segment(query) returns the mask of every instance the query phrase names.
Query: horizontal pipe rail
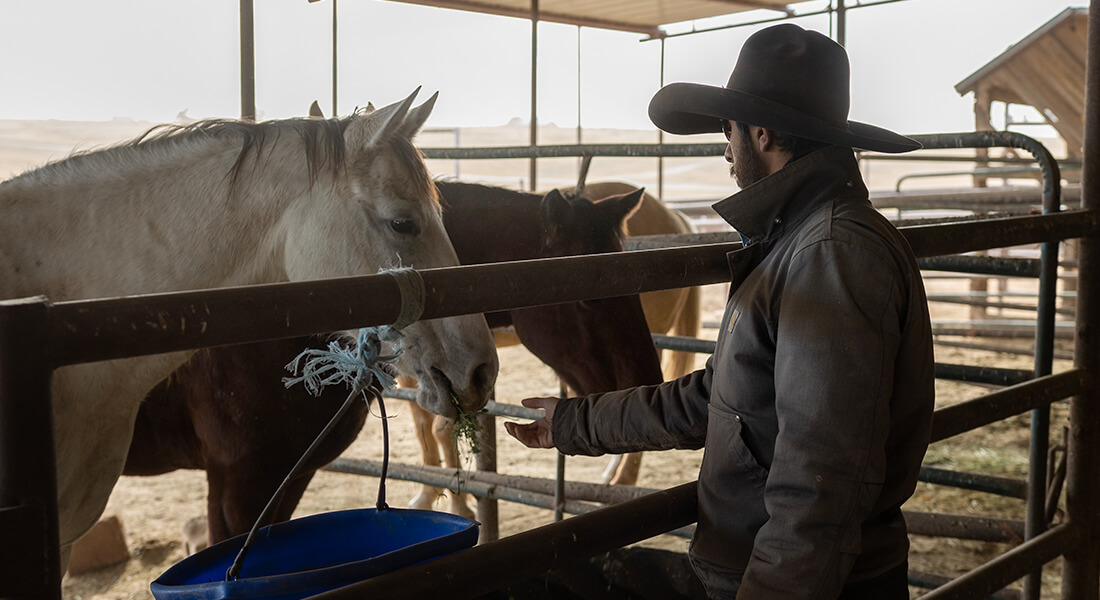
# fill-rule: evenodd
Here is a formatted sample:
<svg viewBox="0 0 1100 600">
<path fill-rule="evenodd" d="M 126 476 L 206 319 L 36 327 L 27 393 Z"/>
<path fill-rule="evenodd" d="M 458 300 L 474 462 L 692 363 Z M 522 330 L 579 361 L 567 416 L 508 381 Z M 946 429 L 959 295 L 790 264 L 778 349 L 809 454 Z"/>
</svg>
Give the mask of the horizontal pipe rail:
<svg viewBox="0 0 1100 600">
<path fill-rule="evenodd" d="M 1026 499 L 1028 486 L 1026 481 L 1011 478 L 964 472 L 922 465 L 919 472 L 918 479 L 923 482 L 944 485 L 1021 499 Z"/>
<path fill-rule="evenodd" d="M 552 497 L 557 482 L 551 479 L 495 473 L 483 471 L 391 463 L 386 477 L 418 482 L 457 491 L 468 491 L 471 484 L 481 484 L 487 487 L 496 486 L 507 486 Z M 572 500 L 616 504 L 636 499 L 662 490 L 657 489 L 605 484 L 565 481 L 565 496 Z M 337 458 L 324 469 L 337 472 L 377 477 L 381 475 L 382 462 L 373 460 L 346 458 Z M 554 508 L 550 505 L 543 508 Z"/>
<path fill-rule="evenodd" d="M 1068 524 L 1060 524 L 1017 547 L 922 596 L 922 600 L 968 600 L 974 598 L 983 598 L 992 594 L 1023 577 L 1034 570 L 1036 566 L 1044 564 L 1067 552 L 1071 552 L 1080 546 L 1084 539 L 1084 531 L 1073 530 Z"/>
<path fill-rule="evenodd" d="M 519 418 L 534 420 L 541 418 L 545 413 L 543 409 L 532 409 L 512 404 L 489 401 L 483 409 L 485 414 L 493 416 Z M 417 393 L 416 389 L 408 388 L 392 388 L 384 392 L 383 397 L 415 402 Z"/>
<path fill-rule="evenodd" d="M 904 192 L 875 192 L 870 195 L 871 204 L 877 209 L 920 210 L 942 210 L 947 209 L 972 211 L 982 213 L 1009 211 L 1017 213 L 1025 213 L 1034 207 L 1041 206 L 1043 202 L 1043 190 L 1036 186 L 1002 186 L 989 188 L 968 189 L 924 190 Z M 1065 187 L 1061 201 L 1065 207 L 1075 208 L 1080 206 L 1081 194 L 1080 187 Z M 973 218 L 989 218 L 978 215 Z"/>
<path fill-rule="evenodd" d="M 51 311 L 50 346 L 52 366 L 299 336 L 396 322 L 402 304 L 396 280 L 385 274 L 107 299 L 58 302 Z M 732 243 L 421 270 L 426 290 L 423 319 L 534 306 L 723 282 L 728 278 L 726 253 L 740 246 Z M 1081 236 L 1100 229 L 1100 213 L 1088 211 L 910 228 L 903 231 L 918 256 L 960 253 L 1001 245 L 1010 245 Z M 482 284 L 486 281 L 501 282 L 501 289 L 487 290 Z"/>
<path fill-rule="evenodd" d="M 1083 369 L 1072 369 L 1061 373 L 1042 377 L 973 399 L 937 409 L 934 414 L 931 441 L 937 442 L 954 436 L 1022 413 L 1031 409 L 1086 392 L 1092 388 L 1091 375 Z"/>
<path fill-rule="evenodd" d="M 50 328 L 51 356 L 53 366 L 298 336 L 396 322 L 401 310 L 401 298 L 395 278 L 385 274 L 107 299 L 60 302 L 53 306 Z M 419 270 L 426 287 L 422 320 L 638 293 L 648 291 L 717 283 L 728 279 L 727 244 L 713 245 Z M 488 280 L 499 284 L 489 290 L 484 284 Z"/>
<path fill-rule="evenodd" d="M 1027 370 L 953 364 L 936 362 L 934 366 L 936 378 L 999 385 L 1014 385 L 1033 378 L 1033 371 Z M 662 334 L 651 334 L 655 344 L 658 349 L 709 354 L 714 354 L 716 341 L 683 336 L 673 336 Z"/>
<path fill-rule="evenodd" d="M 987 367 L 936 362 L 934 365 L 935 377 L 939 379 L 946 379 L 966 382 L 1008 386 L 1019 384 L 1032 379 L 1034 375 L 1033 371 L 1028 370 Z"/>
<path fill-rule="evenodd" d="M 1024 540 L 1024 520 L 924 512 L 916 511 L 903 511 L 907 532 L 912 535 L 921 535 L 931 537 L 947 537 L 959 539 L 1015 544 Z"/>
<path fill-rule="evenodd" d="M 425 157 L 431 159 L 512 159 L 535 158 L 573 158 L 587 156 L 626 157 L 693 157 L 720 156 L 725 152 L 726 143 L 704 143 L 702 144 L 591 144 L 510 146 L 458 148 L 438 147 L 420 149 Z"/>
<path fill-rule="evenodd" d="M 598 555 L 690 524 L 696 520 L 697 504 L 696 482 L 690 482 L 673 488 L 530 530 L 433 560 L 385 574 L 311 597 L 315 600 L 347 600 L 364 598 L 417 599 L 434 597 L 445 591 L 449 598 L 472 598 L 539 575 L 547 571 Z"/>
<path fill-rule="evenodd" d="M 468 493 L 476 497 L 507 501 L 543 509 L 553 510 L 556 503 L 553 495 L 499 483 L 479 480 L 465 476 L 486 471 L 471 471 L 463 474 L 461 482 L 457 480 L 452 469 L 447 469 L 448 473 L 439 473 L 427 470 L 432 468 L 398 463 L 390 463 L 386 472 L 386 480 L 398 480 L 416 482 L 463 493 Z M 382 462 L 376 461 L 354 459 L 337 459 L 322 469 L 327 471 L 354 475 L 380 477 L 382 473 Z M 565 504 L 565 511 L 575 514 L 595 511 L 599 506 L 574 499 L 568 499 Z"/>
<path fill-rule="evenodd" d="M 923 270 L 933 270 L 953 272 L 961 272 L 1014 277 L 1039 278 L 1040 272 L 1040 261 L 1036 259 L 1010 258 L 984 256 L 954 255 L 922 258 L 918 260 L 918 266 Z"/>
<path fill-rule="evenodd" d="M 951 577 L 910 569 L 908 571 L 908 583 L 912 586 L 928 589 L 938 588 L 952 580 Z M 1005 588 L 986 597 L 986 600 L 1020 600 L 1022 597 L 1022 593 L 1019 589 Z"/>
<path fill-rule="evenodd" d="M 548 158 L 572 158 L 588 156 L 621 157 L 720 157 L 725 151 L 727 143 L 711 143 L 659 144 L 580 144 L 468 147 L 464 148 L 446 147 L 423 147 L 419 149 L 428 159 L 473 159 L 478 160 Z M 1045 150 L 1040 143 L 1029 137 L 1015 132 L 989 131 L 978 131 L 909 136 L 922 144 L 925 149 L 953 149 L 987 147 L 1013 147 L 1027 149 L 1037 156 Z M 894 157 L 861 153 L 861 158 L 872 158 L 878 160 L 894 159 L 912 161 L 977 162 L 982 163 L 1031 164 L 1035 161 L 1023 159 L 988 157 L 984 158 L 968 157 L 920 155 Z"/>
<path fill-rule="evenodd" d="M 918 266 L 924 270 L 929 270 L 1015 277 L 1038 278 L 1040 273 L 1040 261 L 1036 259 L 962 255 L 948 255 L 944 256 L 929 256 L 918 259 Z M 665 248 L 714 243 L 727 243 L 740 244 L 739 233 L 732 231 L 677 234 L 659 234 L 629 237 L 624 243 L 624 250 L 635 250 Z M 904 235 L 912 226 L 900 228 Z M 962 221 L 968 223 L 979 223 L 984 221 Z M 985 223 L 996 219 L 985 219 Z M 957 222 L 950 225 L 956 225 L 963 222 Z"/>
<path fill-rule="evenodd" d="M 1011 217 L 937 225 L 922 225 L 900 228 L 918 258 L 951 254 L 960 254 L 982 250 L 1045 242 L 1060 239 L 1078 238 L 1093 234 L 1100 229 L 1100 212 L 1089 210 L 1030 216 Z"/>
</svg>

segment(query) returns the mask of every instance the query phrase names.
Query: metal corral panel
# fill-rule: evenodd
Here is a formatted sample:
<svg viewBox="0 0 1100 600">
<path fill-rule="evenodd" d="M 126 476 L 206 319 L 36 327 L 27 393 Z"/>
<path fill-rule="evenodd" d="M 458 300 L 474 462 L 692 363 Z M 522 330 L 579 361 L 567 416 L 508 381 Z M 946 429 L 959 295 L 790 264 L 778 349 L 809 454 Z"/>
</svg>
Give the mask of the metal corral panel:
<svg viewBox="0 0 1100 600">
<path fill-rule="evenodd" d="M 539 0 L 539 18 L 546 21 L 619 30 L 632 31 L 660 36 L 660 26 L 669 24 L 763 8 L 790 14 L 786 0 Z M 500 15 L 527 18 L 531 17 L 531 0 L 392 0 L 406 3 Z"/>
</svg>

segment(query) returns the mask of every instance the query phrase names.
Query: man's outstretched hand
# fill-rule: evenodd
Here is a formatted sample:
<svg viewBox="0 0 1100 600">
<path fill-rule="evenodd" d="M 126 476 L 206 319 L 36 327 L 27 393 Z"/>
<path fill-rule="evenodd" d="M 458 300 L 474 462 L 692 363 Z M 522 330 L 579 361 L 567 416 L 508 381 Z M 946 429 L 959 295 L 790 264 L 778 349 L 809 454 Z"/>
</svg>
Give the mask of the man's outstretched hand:
<svg viewBox="0 0 1100 600">
<path fill-rule="evenodd" d="M 506 431 L 524 445 L 533 448 L 554 448 L 552 433 L 552 420 L 558 398 L 540 397 L 523 399 L 521 403 L 524 407 L 545 410 L 545 416 L 528 424 L 522 424 L 511 422 L 504 422 Z"/>
</svg>

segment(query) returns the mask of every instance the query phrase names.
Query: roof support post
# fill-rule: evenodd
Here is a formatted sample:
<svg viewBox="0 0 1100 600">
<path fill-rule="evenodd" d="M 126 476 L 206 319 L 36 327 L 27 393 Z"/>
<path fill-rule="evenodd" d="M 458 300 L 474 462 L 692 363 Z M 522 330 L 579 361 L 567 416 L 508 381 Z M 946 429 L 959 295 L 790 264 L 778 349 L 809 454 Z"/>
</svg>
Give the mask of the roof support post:
<svg viewBox="0 0 1100 600">
<path fill-rule="evenodd" d="M 253 0 L 240 0 L 239 4 L 240 10 L 239 24 L 240 28 L 241 95 L 241 120 L 256 121 L 255 90 L 255 62 L 254 39 L 254 15 Z"/>
<path fill-rule="evenodd" d="M 539 6 L 538 0 L 531 0 L 531 94 L 530 117 L 530 145 L 535 148 L 538 143 L 537 94 L 538 87 L 537 83 L 538 75 L 538 42 Z M 529 173 L 529 191 L 537 191 L 537 158 L 533 156 L 530 158 Z"/>
<path fill-rule="evenodd" d="M 1071 600 L 1096 600 L 1100 595 L 1100 486 L 1096 476 L 1100 443 L 1100 397 L 1093 382 L 1090 392 L 1076 396 L 1071 400 L 1066 487 L 1067 522 L 1074 528 L 1082 531 L 1085 542 L 1066 552 L 1063 563 L 1062 597 Z M 1088 210 L 1100 210 L 1100 116 L 1097 112 L 1100 95 L 1100 2 L 1090 2 L 1086 72 L 1085 147 L 1083 173 L 1082 207 Z M 1100 341 L 1097 330 L 1100 319 L 1100 283 L 1093 272 L 1100 267 L 1100 240 L 1096 237 L 1083 237 L 1080 242 L 1078 296 L 1075 357 L 1076 366 L 1086 369 L 1095 378 L 1100 371 Z"/>
</svg>

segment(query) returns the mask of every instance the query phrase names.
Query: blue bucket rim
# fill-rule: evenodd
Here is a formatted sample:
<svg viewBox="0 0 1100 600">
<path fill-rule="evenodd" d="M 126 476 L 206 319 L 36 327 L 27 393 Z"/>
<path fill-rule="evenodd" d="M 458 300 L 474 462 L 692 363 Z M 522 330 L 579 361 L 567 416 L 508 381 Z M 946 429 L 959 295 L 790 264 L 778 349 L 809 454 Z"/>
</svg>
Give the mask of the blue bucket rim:
<svg viewBox="0 0 1100 600">
<path fill-rule="evenodd" d="M 439 511 L 393 508 L 362 508 L 319 513 L 267 526 L 258 530 L 265 536 L 272 531 L 287 535 L 308 531 L 311 525 L 357 519 L 369 514 L 376 518 L 388 513 L 397 517 L 442 522 L 452 526 L 452 530 L 441 535 L 420 540 L 390 551 L 352 561 L 285 573 L 255 577 L 241 577 L 233 581 L 220 580 L 177 584 L 172 581 L 187 581 L 204 565 L 214 562 L 231 563 L 248 535 L 242 534 L 218 543 L 183 559 L 168 569 L 149 585 L 156 600 L 220 600 L 236 598 L 286 597 L 300 593 L 304 597 L 367 579 L 400 568 L 428 561 L 476 545 L 480 522 L 468 518 Z M 328 579 L 325 583 L 318 587 L 318 580 Z"/>
</svg>

